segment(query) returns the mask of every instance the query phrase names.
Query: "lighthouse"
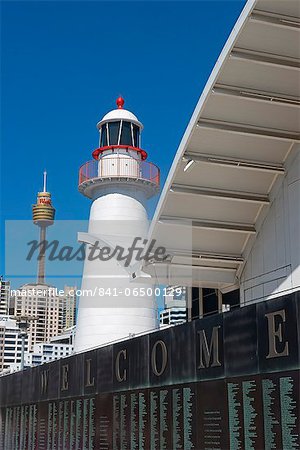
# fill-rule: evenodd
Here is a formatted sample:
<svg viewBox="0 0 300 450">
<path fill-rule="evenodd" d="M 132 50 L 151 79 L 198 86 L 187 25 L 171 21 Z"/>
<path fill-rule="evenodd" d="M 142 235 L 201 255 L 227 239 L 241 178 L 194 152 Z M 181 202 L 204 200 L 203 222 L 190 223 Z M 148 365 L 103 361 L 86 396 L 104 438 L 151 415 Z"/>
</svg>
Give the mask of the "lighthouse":
<svg viewBox="0 0 300 450">
<path fill-rule="evenodd" d="M 82 166 L 79 172 L 79 191 L 85 196 L 92 200 L 87 233 L 79 232 L 79 239 L 86 248 L 81 291 L 78 309 L 75 343 L 75 351 L 78 352 L 113 341 L 122 339 L 157 328 L 157 309 L 153 286 L 148 282 L 134 282 L 131 268 L 135 262 L 131 260 L 127 265 L 124 254 L 134 242 L 142 244 L 147 236 L 148 222 L 146 207 L 147 200 L 159 191 L 159 168 L 147 160 L 147 152 L 141 148 L 141 135 L 143 125 L 134 114 L 124 108 L 124 99 L 120 97 L 116 100 L 117 108 L 107 113 L 97 124 L 100 135 L 98 148 L 92 152 L 93 159 Z M 102 258 L 96 256 L 102 254 Z"/>
</svg>

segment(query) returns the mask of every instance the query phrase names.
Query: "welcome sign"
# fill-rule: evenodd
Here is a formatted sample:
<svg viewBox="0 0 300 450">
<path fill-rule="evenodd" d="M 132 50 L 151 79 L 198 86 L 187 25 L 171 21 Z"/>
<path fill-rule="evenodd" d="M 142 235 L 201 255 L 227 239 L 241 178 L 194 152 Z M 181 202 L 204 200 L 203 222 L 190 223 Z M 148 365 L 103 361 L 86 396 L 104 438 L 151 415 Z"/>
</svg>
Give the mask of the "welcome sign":
<svg viewBox="0 0 300 450">
<path fill-rule="evenodd" d="M 295 449 L 299 447 L 299 292 L 287 296 L 199 320 L 82 353 L 55 362 L 0 378 L 1 412 L 1 449 L 110 449 L 117 450 L 233 449 Z"/>
</svg>

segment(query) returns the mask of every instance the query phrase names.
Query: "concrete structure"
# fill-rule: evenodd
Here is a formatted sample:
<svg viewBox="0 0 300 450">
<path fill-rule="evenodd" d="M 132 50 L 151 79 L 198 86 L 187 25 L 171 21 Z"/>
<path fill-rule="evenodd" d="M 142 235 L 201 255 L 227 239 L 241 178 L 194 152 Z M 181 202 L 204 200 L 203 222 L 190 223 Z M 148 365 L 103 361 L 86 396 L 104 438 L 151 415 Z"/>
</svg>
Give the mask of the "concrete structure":
<svg viewBox="0 0 300 450">
<path fill-rule="evenodd" d="M 9 315 L 10 295 L 10 281 L 6 280 L 5 281 L 1 275 L 0 280 L 0 316 L 2 316 Z"/>
<path fill-rule="evenodd" d="M 13 371 L 20 365 L 21 361 L 21 354 L 22 340 L 20 334 L 20 330 L 15 320 L 8 316 L 2 316 L 0 319 L 0 372 L 8 372 Z M 25 340 L 25 350 L 28 350 L 28 337 Z"/>
<path fill-rule="evenodd" d="M 7 450 L 16 449 L 25 450 L 76 449 L 81 450 L 128 449 L 149 450 L 152 442 L 156 442 L 155 449 L 218 449 L 227 450 L 252 448 L 256 450 L 270 449 L 293 450 L 299 448 L 299 337 L 300 326 L 299 293 L 292 293 L 285 297 L 270 300 L 155 332 L 81 353 L 11 375 L 0 377 L 0 448 Z M 272 317 L 280 327 L 274 329 Z"/>
<path fill-rule="evenodd" d="M 171 255 L 170 260 L 162 264 L 144 265 L 144 270 L 168 285 L 175 282 L 203 289 L 217 289 L 218 311 L 223 311 L 223 296 L 232 292 L 237 303 L 236 290 L 240 290 L 240 304 L 244 305 L 292 293 L 300 289 L 300 113 L 299 105 L 300 67 L 299 25 L 300 5 L 297 1 L 281 1 L 249 0 L 231 33 L 205 87 L 180 144 L 161 196 L 150 231 L 150 238 L 155 238 L 167 247 Z M 180 237 L 189 233 L 191 238 L 188 248 Z M 234 302 L 228 297 L 225 305 L 230 305 Z"/>
<path fill-rule="evenodd" d="M 31 367 L 46 363 L 55 360 L 71 355 L 73 351 L 73 345 L 68 344 L 54 343 L 45 343 L 39 344 L 34 345 L 32 352 L 25 352 L 25 367 Z"/>
<path fill-rule="evenodd" d="M 94 161 L 90 161 L 81 167 L 79 177 L 79 189 L 82 194 L 92 199 L 88 233 L 79 233 L 79 240 L 86 243 L 88 248 L 98 243 L 101 249 L 106 246 L 112 253 L 118 245 L 124 248 L 130 247 L 136 237 L 145 238 L 148 230 L 146 200 L 159 191 L 159 169 L 154 165 L 146 161 L 147 153 L 140 147 L 140 136 L 143 126 L 136 116 L 123 108 L 124 100 L 120 97 L 117 101 L 118 108 L 106 114 L 97 125 L 100 133 L 100 147 L 93 152 Z M 157 310 L 154 296 L 150 293 L 146 295 L 139 294 L 140 289 L 150 287 L 152 285 L 132 282 L 131 275 L 135 270 L 130 266 L 126 267 L 114 258 L 105 261 L 98 259 L 92 261 L 87 258 L 85 263 L 81 290 L 96 293 L 92 297 L 80 296 L 75 344 L 75 350 L 79 351 L 111 341 L 157 328 Z M 138 296 L 132 295 L 135 288 Z"/>
</svg>

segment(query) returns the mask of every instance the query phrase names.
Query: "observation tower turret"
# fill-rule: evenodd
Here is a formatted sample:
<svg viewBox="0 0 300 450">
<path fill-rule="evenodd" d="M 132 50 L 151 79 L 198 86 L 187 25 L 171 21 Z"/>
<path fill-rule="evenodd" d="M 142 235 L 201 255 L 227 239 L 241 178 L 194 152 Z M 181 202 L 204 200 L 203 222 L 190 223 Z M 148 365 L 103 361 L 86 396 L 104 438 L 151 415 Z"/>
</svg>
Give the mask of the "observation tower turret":
<svg viewBox="0 0 300 450">
<path fill-rule="evenodd" d="M 43 192 L 38 192 L 37 199 L 37 203 L 32 206 L 32 211 L 33 221 L 35 225 L 39 226 L 40 230 L 40 237 L 39 235 L 40 244 L 46 240 L 46 229 L 54 223 L 55 211 L 52 205 L 51 193 L 47 191 L 47 173 L 48 172 L 44 171 L 43 184 Z M 45 284 L 45 252 L 42 250 L 44 246 L 41 246 L 40 257 L 38 261 L 38 265 L 37 284 Z"/>
</svg>

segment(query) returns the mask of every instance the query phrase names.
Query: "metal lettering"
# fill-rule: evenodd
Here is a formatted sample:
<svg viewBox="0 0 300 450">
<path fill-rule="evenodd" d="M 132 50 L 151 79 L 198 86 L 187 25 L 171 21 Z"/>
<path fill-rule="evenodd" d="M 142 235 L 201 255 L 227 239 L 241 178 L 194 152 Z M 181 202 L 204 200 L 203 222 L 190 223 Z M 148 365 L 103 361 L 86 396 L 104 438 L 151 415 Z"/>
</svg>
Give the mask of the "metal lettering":
<svg viewBox="0 0 300 450">
<path fill-rule="evenodd" d="M 219 359 L 219 335 L 218 331 L 221 326 L 217 326 L 212 328 L 212 333 L 210 342 L 209 346 L 208 344 L 205 332 L 205 330 L 198 331 L 200 342 L 199 340 L 200 348 L 200 362 L 197 369 L 202 369 L 210 367 L 216 367 L 221 366 Z M 212 364 L 210 364 L 211 358 L 212 356 Z M 204 356 L 204 362 L 203 359 L 203 354 Z"/>
<path fill-rule="evenodd" d="M 85 364 L 86 362 L 86 380 L 85 387 L 90 387 L 95 385 L 95 380 L 94 376 L 91 380 L 91 359 L 86 359 Z"/>
<path fill-rule="evenodd" d="M 116 378 L 118 382 L 126 381 L 127 377 L 127 370 L 125 369 L 124 368 L 123 373 L 121 376 L 120 369 L 120 357 L 123 356 L 123 359 L 126 360 L 127 358 L 127 350 L 125 349 L 120 351 L 119 351 L 116 357 L 115 372 Z"/>
<path fill-rule="evenodd" d="M 41 373 L 41 393 L 44 394 L 46 393 L 48 389 L 49 373 L 49 369 L 45 370 L 44 369 Z"/>
<path fill-rule="evenodd" d="M 265 314 L 268 322 L 268 336 L 269 352 L 265 359 L 268 359 L 278 357 L 283 357 L 289 355 L 289 346 L 287 341 L 285 342 L 284 349 L 280 352 L 277 351 L 276 338 L 278 339 L 279 343 L 283 343 L 282 327 L 282 323 L 286 323 L 285 308 L 274 312 Z M 281 317 L 281 321 L 278 325 L 277 330 L 275 327 L 275 316 Z"/>
<path fill-rule="evenodd" d="M 151 358 L 151 364 L 153 373 L 157 376 L 159 376 L 163 374 L 166 368 L 168 359 L 168 352 L 167 348 L 165 344 L 161 339 L 154 344 L 152 351 Z M 157 347 L 159 346 L 161 347 L 162 355 L 162 362 L 160 370 L 157 367 Z"/>
<path fill-rule="evenodd" d="M 69 367 L 66 363 L 66 365 L 62 365 L 62 372 L 61 391 L 65 391 L 69 389 L 69 384 L 68 380 L 69 372 Z"/>
</svg>

